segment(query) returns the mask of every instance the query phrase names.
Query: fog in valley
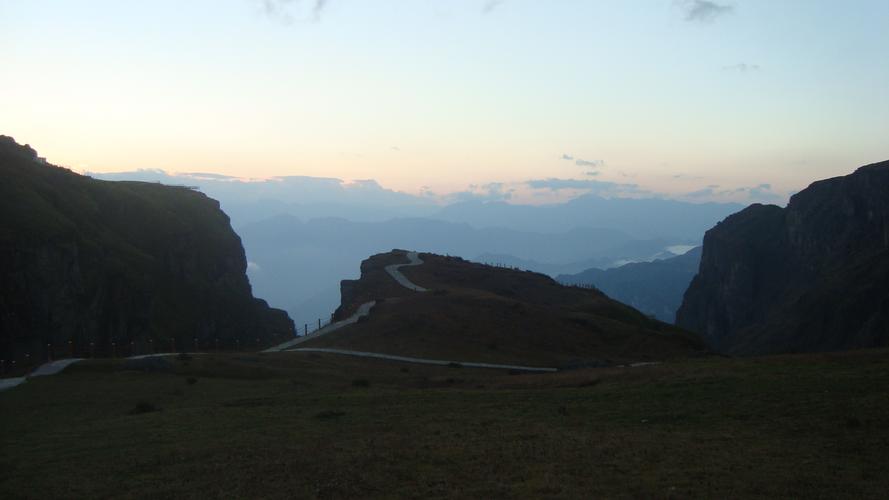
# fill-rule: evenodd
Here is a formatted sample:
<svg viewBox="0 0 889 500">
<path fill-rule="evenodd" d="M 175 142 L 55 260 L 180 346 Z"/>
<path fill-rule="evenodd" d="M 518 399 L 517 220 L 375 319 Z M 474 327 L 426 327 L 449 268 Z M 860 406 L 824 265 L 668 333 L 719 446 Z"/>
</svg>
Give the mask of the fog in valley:
<svg viewBox="0 0 889 500">
<path fill-rule="evenodd" d="M 669 259 L 699 244 L 706 230 L 742 206 L 734 203 L 693 203 L 656 197 L 645 198 L 605 197 L 605 193 L 590 192 L 561 203 L 530 205 L 483 198 L 466 193 L 442 201 L 390 190 L 371 180 L 348 183 L 333 178 L 289 177 L 247 182 L 234 178 L 207 173 L 172 175 L 155 169 L 111 174 L 90 174 L 97 178 L 109 180 L 134 180 L 191 186 L 220 201 L 243 242 L 249 263 L 248 274 L 256 295 L 267 300 L 273 306 L 286 310 L 298 325 L 326 320 L 340 303 L 340 280 L 359 278 L 361 261 L 373 254 L 400 248 L 457 256 L 474 261 L 535 271 L 555 277 L 577 274 L 590 269 L 609 269 L 632 263 Z M 673 313 L 661 313 L 665 306 L 659 304 L 643 312 L 667 318 Z"/>
</svg>

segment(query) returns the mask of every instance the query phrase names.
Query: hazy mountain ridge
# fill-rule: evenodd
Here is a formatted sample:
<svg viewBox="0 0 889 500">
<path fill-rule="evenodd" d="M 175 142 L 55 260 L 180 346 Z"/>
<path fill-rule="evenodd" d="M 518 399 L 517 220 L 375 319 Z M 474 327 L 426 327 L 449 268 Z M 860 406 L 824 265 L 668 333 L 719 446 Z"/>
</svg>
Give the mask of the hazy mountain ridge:
<svg viewBox="0 0 889 500">
<path fill-rule="evenodd" d="M 172 175 L 154 169 L 110 174 L 90 174 L 103 179 L 133 179 L 197 187 L 219 201 L 242 238 L 251 266 L 248 271 L 257 295 L 286 310 L 299 324 L 327 317 L 336 306 L 336 287 L 339 280 L 354 278 L 361 261 L 365 256 L 400 247 L 454 255 L 478 261 L 490 261 L 554 275 L 577 272 L 594 267 L 608 268 L 627 261 L 646 261 L 656 257 L 669 245 L 699 242 L 705 230 L 741 206 L 732 204 L 699 204 L 660 199 L 622 199 L 585 195 L 569 202 L 538 206 L 476 201 L 464 201 L 445 206 L 436 205 L 433 199 L 385 189 L 373 181 L 346 183 L 338 179 L 291 176 L 247 182 L 233 177 L 202 173 Z"/>
<path fill-rule="evenodd" d="M 36 363 L 47 358 L 48 343 L 56 355 L 110 354 L 116 343 L 118 355 L 134 349 L 147 352 L 149 338 L 157 342 L 157 348 L 209 346 L 219 340 L 221 347 L 266 343 L 292 335 L 294 326 L 283 311 L 270 309 L 264 301 L 253 298 L 245 272 L 247 264 L 241 243 L 216 201 L 192 189 L 137 182 L 108 182 L 91 179 L 45 163 L 28 146 L 19 146 L 11 138 L 0 135 L 0 214 L 0 354 L 6 359 L 20 359 L 28 352 Z"/>
<path fill-rule="evenodd" d="M 729 217 L 705 234 L 700 272 L 691 283 L 677 316 L 677 324 L 700 333 L 713 349 L 738 354 L 839 350 L 886 345 L 889 341 L 889 161 L 858 168 L 853 174 L 816 182 L 792 197 L 786 209 L 774 206 L 754 205 Z"/>
<path fill-rule="evenodd" d="M 670 258 L 646 262 L 632 263 L 610 269 L 589 269 L 577 274 L 557 276 L 557 281 L 567 284 L 593 285 L 610 297 L 634 307 L 644 313 L 652 315 L 662 321 L 673 323 L 678 309 L 689 284 L 698 271 L 701 257 L 701 247 L 696 247 L 684 254 Z"/>
<path fill-rule="evenodd" d="M 587 194 L 563 203 L 539 206 L 517 205 L 501 202 L 483 202 L 473 201 L 454 204 L 444 207 L 436 217 L 447 221 L 468 223 L 476 227 L 499 227 L 543 233 L 562 232 L 577 227 L 597 227 L 618 229 L 636 239 L 651 239 L 662 238 L 689 241 L 699 241 L 701 235 L 717 221 L 742 208 L 742 205 L 731 203 L 693 203 L 657 198 L 606 198 L 593 194 Z"/>
</svg>

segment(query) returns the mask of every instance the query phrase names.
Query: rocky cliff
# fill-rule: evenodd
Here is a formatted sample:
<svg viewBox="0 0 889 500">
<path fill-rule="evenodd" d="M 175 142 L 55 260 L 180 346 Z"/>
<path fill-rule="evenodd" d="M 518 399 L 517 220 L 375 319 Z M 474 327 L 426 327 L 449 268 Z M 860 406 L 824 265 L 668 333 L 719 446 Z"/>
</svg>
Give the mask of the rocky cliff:
<svg viewBox="0 0 889 500">
<path fill-rule="evenodd" d="M 774 206 L 753 205 L 729 217 L 706 233 L 700 270 L 687 291 L 677 315 L 678 325 L 701 334 L 712 348 L 725 353 L 746 354 L 839 350 L 886 345 L 889 341 L 889 161 L 860 168 L 850 175 L 817 182 L 792 197 L 786 209 Z"/>
<path fill-rule="evenodd" d="M 0 136 L 0 339 L 0 359 L 37 363 L 51 357 L 141 353 L 174 349 L 250 348 L 293 336 L 293 326 L 286 314 L 253 297 L 246 275 L 246 258 L 240 241 L 217 202 L 192 189 L 137 182 L 112 182 L 95 180 L 43 162 L 30 147 L 17 145 L 10 137 Z"/>
</svg>

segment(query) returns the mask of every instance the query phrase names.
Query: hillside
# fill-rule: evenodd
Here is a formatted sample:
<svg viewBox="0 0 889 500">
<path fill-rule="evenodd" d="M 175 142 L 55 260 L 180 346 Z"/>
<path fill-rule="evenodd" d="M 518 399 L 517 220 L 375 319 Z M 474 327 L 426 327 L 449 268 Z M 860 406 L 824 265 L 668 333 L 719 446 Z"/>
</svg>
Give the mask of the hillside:
<svg viewBox="0 0 889 500">
<path fill-rule="evenodd" d="M 592 268 L 576 274 L 559 275 L 556 279 L 561 283 L 572 285 L 593 285 L 610 297 L 629 305 L 664 322 L 674 323 L 676 311 L 682 302 L 683 296 L 690 282 L 697 272 L 701 256 L 701 247 L 696 247 L 686 253 L 675 257 L 649 262 L 630 263 L 619 267 L 608 269 L 600 269 Z"/>
<path fill-rule="evenodd" d="M 712 348 L 726 353 L 745 354 L 840 350 L 879 346 L 889 344 L 889 161 L 859 168 L 851 175 L 816 182 L 792 197 L 787 207 L 754 205 L 724 220 L 705 235 L 700 272 L 691 283 L 677 316 L 677 324 L 700 333 Z"/>
<path fill-rule="evenodd" d="M 356 279 L 360 262 L 368 256 L 396 248 L 409 248 L 419 251 L 458 256 L 474 260 L 485 260 L 484 255 L 510 255 L 523 261 L 519 267 L 541 272 L 556 269 L 560 272 L 579 271 L 593 266 L 597 262 L 607 266 L 622 259 L 643 260 L 671 245 L 682 243 L 681 239 L 659 240 L 636 240 L 618 230 L 582 227 L 563 232 L 546 234 L 499 228 L 477 229 L 468 224 L 421 218 L 401 218 L 380 222 L 356 222 L 339 218 L 326 218 L 307 220 L 291 215 L 280 215 L 239 228 L 248 257 L 255 265 L 249 271 L 251 281 L 257 293 L 276 306 L 286 308 L 296 323 L 315 322 L 318 317 L 327 318 L 338 305 L 337 285 L 342 279 Z M 490 262 L 507 262 L 495 256 Z"/>
<path fill-rule="evenodd" d="M 386 265 L 406 262 L 404 250 L 371 256 L 361 264 L 361 279 L 342 282 L 342 304 L 334 317 L 341 319 L 353 313 L 360 304 L 376 299 L 377 304 L 366 319 L 346 328 L 304 343 L 302 347 L 325 347 L 429 358 L 539 366 L 602 365 L 648 361 L 702 354 L 704 350 L 698 339 L 675 327 L 653 320 L 597 291 L 563 286 L 544 275 L 471 263 L 459 258 L 421 253 L 422 265 L 402 269 L 403 274 L 414 283 L 430 290 L 424 293 L 414 292 L 398 285 L 384 269 Z"/>
<path fill-rule="evenodd" d="M 192 189 L 139 182 L 112 182 L 95 180 L 43 162 L 30 147 L 17 145 L 10 137 L 0 136 L 0 293 L 0 355 L 3 359 L 34 363 L 45 361 L 48 357 L 143 353 L 155 350 L 221 348 L 271 343 L 293 335 L 292 323 L 283 311 L 270 309 L 264 301 L 253 298 L 246 274 L 246 261 L 241 243 L 216 201 Z"/>
</svg>

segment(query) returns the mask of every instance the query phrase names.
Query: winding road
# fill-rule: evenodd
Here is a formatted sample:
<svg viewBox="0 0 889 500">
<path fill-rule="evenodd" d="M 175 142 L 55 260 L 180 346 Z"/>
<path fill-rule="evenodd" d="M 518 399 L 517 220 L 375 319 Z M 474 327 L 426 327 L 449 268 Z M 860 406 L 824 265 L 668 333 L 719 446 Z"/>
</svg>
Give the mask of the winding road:
<svg viewBox="0 0 889 500">
<path fill-rule="evenodd" d="M 423 264 L 417 252 L 412 251 L 407 253 L 409 261 L 408 263 L 398 264 L 392 264 L 385 267 L 385 271 L 398 283 L 405 288 L 418 292 L 426 292 L 428 290 L 413 283 L 409 280 L 400 272 L 400 268 L 416 266 Z"/>
<path fill-rule="evenodd" d="M 288 350 L 294 346 L 316 338 L 337 330 L 344 327 L 356 323 L 362 317 L 367 316 L 375 305 L 377 301 L 370 301 L 360 305 L 357 311 L 351 316 L 338 322 L 332 323 L 308 335 L 296 338 L 265 350 L 261 352 L 278 352 Z"/>
<path fill-rule="evenodd" d="M 287 350 L 296 350 L 292 347 L 314 339 L 355 323 L 362 317 L 367 316 L 376 303 L 375 300 L 361 304 L 355 314 L 343 320 L 326 326 L 308 335 L 296 338 L 265 350 L 264 352 L 279 352 Z M 426 292 L 426 289 L 415 284 L 409 280 L 400 272 L 400 268 L 420 265 L 424 263 L 419 257 L 418 252 L 407 252 L 408 263 L 396 264 L 391 264 L 384 267 L 385 271 L 400 285 L 410 290 L 418 292 Z"/>
<path fill-rule="evenodd" d="M 323 348 L 300 348 L 292 349 L 291 347 L 318 335 L 309 336 L 285 343 L 289 346 L 277 350 L 286 350 L 296 352 L 306 352 L 327 353 L 367 358 L 371 358 L 410 363 L 445 366 L 456 365 L 475 368 L 518 370 L 532 372 L 556 372 L 557 368 L 485 363 L 419 358 L 360 351 Z M 418 292 L 427 292 L 427 289 L 412 282 L 399 271 L 403 267 L 417 266 L 423 264 L 417 252 L 412 251 L 407 253 L 408 263 L 396 264 L 391 264 L 385 267 L 385 271 L 400 285 L 410 290 Z M 357 322 L 358 313 L 339 323 L 345 323 L 336 328 Z M 362 304 L 362 308 L 369 304 Z M 369 313 L 369 307 L 365 314 Z"/>
<path fill-rule="evenodd" d="M 445 366 L 454 365 L 476 368 L 507 369 L 534 372 L 556 372 L 556 368 L 455 361 L 408 357 L 369 352 L 319 348 L 293 348 L 298 345 L 355 323 L 362 317 L 368 315 L 377 302 L 371 301 L 360 305 L 356 313 L 345 319 L 326 326 L 306 336 L 298 337 L 261 352 L 279 352 L 284 351 L 329 353 L 410 363 Z M 42 365 L 28 376 L 22 377 L 0 379 L 0 392 L 22 384 L 30 377 L 56 375 L 70 365 L 83 360 L 83 358 L 73 358 L 54 361 Z M 416 292 L 428 292 L 426 288 L 418 286 L 402 274 L 399 269 L 424 264 L 417 252 L 412 251 L 405 254 L 410 262 L 385 266 L 385 270 L 399 285 Z M 173 353 L 163 353 L 134 356 L 127 359 L 138 359 L 152 357 L 176 355 Z"/>
</svg>

